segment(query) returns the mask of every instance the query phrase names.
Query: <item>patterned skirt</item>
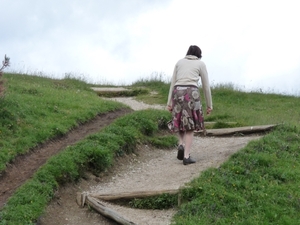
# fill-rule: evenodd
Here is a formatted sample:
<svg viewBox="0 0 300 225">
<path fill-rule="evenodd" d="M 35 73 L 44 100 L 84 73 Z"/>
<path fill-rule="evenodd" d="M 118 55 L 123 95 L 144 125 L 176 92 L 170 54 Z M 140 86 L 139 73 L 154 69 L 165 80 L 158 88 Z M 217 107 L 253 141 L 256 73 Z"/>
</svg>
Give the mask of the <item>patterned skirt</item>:
<svg viewBox="0 0 300 225">
<path fill-rule="evenodd" d="M 198 88 L 193 86 L 175 86 L 172 95 L 172 122 L 170 127 L 171 131 L 175 132 L 182 131 L 191 131 L 195 130 L 198 131 L 204 129 L 204 120 L 202 107 L 200 99 L 200 94 Z"/>
</svg>

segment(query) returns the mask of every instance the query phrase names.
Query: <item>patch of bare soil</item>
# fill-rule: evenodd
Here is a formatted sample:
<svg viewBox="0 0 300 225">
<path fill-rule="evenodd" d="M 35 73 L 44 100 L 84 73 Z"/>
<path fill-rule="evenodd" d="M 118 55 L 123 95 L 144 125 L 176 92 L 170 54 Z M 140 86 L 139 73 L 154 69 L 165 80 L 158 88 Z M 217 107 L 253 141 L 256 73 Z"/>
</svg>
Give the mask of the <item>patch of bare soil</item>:
<svg viewBox="0 0 300 225">
<path fill-rule="evenodd" d="M 56 138 L 33 149 L 28 153 L 20 156 L 16 158 L 13 162 L 8 165 L 6 170 L 0 174 L 0 209 L 3 207 L 7 200 L 15 191 L 21 185 L 34 174 L 37 169 L 46 162 L 48 158 L 54 155 L 68 146 L 72 145 L 87 136 L 93 133 L 97 132 L 109 124 L 115 119 L 128 113 L 133 111 L 125 108 L 124 109 L 118 110 L 97 116 L 92 120 L 86 123 L 80 125 L 72 130 L 64 136 L 59 138 Z"/>
<path fill-rule="evenodd" d="M 145 145 L 138 146 L 134 154 L 126 155 L 123 157 L 117 158 L 113 166 L 108 170 L 96 176 L 89 174 L 86 177 L 75 184 L 69 184 L 59 189 L 54 198 L 47 208 L 45 214 L 39 218 L 38 224 L 45 225 L 83 225 L 98 224 L 111 225 L 116 223 L 111 220 L 104 217 L 87 207 L 81 208 L 76 204 L 76 196 L 78 192 L 84 192 L 92 194 L 106 194 L 136 191 L 148 191 L 180 188 L 200 174 L 204 170 L 210 167 L 217 167 L 222 163 L 228 159 L 228 157 L 242 148 L 250 141 L 260 138 L 260 136 L 250 135 L 252 136 L 219 138 L 211 137 L 195 137 L 191 151 L 191 155 L 197 162 L 191 165 L 185 166 L 176 158 L 177 150 L 176 148 L 165 150 L 155 148 Z M 173 216 L 176 212 L 176 208 L 167 210 L 139 210 L 105 202 L 104 204 L 125 218 L 139 225 L 163 225 L 170 224 Z M 145 104 L 140 104 L 133 99 L 117 98 L 114 100 L 129 104 L 134 110 L 144 109 Z M 157 106 L 147 106 L 154 108 Z"/>
</svg>

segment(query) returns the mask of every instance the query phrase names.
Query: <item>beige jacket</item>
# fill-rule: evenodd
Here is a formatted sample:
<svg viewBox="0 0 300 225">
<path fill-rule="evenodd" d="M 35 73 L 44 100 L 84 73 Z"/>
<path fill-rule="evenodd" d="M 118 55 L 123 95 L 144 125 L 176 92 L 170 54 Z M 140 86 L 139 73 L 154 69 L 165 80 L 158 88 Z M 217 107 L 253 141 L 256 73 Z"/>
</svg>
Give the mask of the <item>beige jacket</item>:
<svg viewBox="0 0 300 225">
<path fill-rule="evenodd" d="M 207 107 L 213 108 L 212 102 L 211 91 L 209 83 L 208 75 L 205 63 L 196 57 L 196 56 L 189 55 L 182 59 L 181 59 L 176 63 L 171 81 L 171 83 L 168 98 L 167 106 L 171 106 L 172 105 L 172 101 L 171 99 L 174 86 L 179 85 L 185 86 L 186 85 L 191 85 L 199 87 L 198 86 L 198 82 L 201 77 L 201 79 L 202 87 Z"/>
</svg>

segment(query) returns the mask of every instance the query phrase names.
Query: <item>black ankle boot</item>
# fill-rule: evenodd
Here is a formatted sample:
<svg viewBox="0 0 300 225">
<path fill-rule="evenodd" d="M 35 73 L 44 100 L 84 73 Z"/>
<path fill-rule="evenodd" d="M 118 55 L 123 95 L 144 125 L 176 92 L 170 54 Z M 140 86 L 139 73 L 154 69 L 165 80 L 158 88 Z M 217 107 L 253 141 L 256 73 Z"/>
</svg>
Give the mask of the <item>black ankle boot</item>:
<svg viewBox="0 0 300 225">
<path fill-rule="evenodd" d="M 179 145 L 178 147 L 177 158 L 179 160 L 183 160 L 184 156 L 184 149 L 183 145 Z"/>
<path fill-rule="evenodd" d="M 183 165 L 186 165 L 191 164 L 197 162 L 190 157 L 188 158 L 183 158 Z"/>
</svg>

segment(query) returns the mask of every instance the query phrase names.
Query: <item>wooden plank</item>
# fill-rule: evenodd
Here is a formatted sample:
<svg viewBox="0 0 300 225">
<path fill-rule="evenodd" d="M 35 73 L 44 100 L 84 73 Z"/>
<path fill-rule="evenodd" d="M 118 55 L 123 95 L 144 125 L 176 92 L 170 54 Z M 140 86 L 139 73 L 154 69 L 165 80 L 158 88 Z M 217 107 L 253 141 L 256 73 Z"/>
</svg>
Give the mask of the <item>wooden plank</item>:
<svg viewBox="0 0 300 225">
<path fill-rule="evenodd" d="M 129 89 L 121 87 L 91 87 L 91 89 L 97 92 L 115 92 L 126 91 L 130 91 Z"/>
<path fill-rule="evenodd" d="M 120 224 L 125 225 L 135 225 L 137 224 L 126 219 L 120 215 L 115 211 L 107 207 L 97 199 L 90 196 L 86 196 L 86 203 L 91 207 L 104 216 L 113 220 Z"/>
<path fill-rule="evenodd" d="M 240 134 L 247 134 L 260 133 L 266 131 L 268 131 L 279 125 L 262 125 L 260 126 L 253 126 L 239 127 L 231 128 L 213 129 L 208 129 L 204 131 L 196 132 L 195 131 L 195 135 L 215 136 L 224 136 Z"/>
<path fill-rule="evenodd" d="M 163 194 L 176 194 L 180 191 L 177 189 L 169 189 L 167 190 L 149 191 L 142 191 L 130 192 L 126 192 L 107 194 L 90 194 L 91 197 L 97 198 L 99 199 L 108 201 L 125 199 L 144 198 L 148 197 L 155 196 Z"/>
<path fill-rule="evenodd" d="M 207 125 L 213 125 L 217 123 L 217 122 L 208 121 L 206 122 L 205 120 L 204 124 Z M 232 125 L 233 124 L 237 124 L 237 122 L 223 122 L 221 123 Z"/>
</svg>

